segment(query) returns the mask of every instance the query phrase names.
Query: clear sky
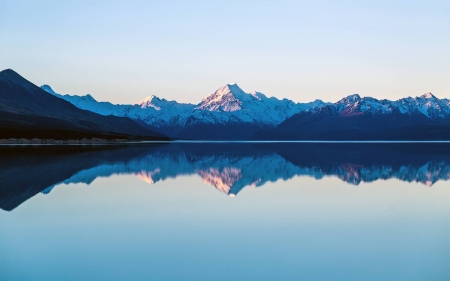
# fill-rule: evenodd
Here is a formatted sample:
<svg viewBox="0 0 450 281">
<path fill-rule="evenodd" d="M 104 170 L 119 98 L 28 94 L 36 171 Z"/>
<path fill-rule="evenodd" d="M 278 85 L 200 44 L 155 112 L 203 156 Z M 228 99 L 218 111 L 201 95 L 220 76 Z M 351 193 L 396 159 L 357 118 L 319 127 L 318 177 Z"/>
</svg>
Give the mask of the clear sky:
<svg viewBox="0 0 450 281">
<path fill-rule="evenodd" d="M 171 100 L 195 103 L 225 84 L 236 82 L 246 92 L 257 90 L 271 96 L 305 102 L 318 98 L 328 101 L 336 101 L 349 94 L 358 93 L 363 96 L 394 99 L 409 96 L 417 96 L 429 91 L 440 97 L 450 97 L 450 1 L 283 1 L 168 1 L 67 1 L 1 0 L 0 5 L 0 69 L 11 68 L 35 84 L 50 84 L 58 93 L 81 94 L 91 93 L 97 100 L 108 100 L 114 103 L 134 103 L 151 94 Z"/>
</svg>

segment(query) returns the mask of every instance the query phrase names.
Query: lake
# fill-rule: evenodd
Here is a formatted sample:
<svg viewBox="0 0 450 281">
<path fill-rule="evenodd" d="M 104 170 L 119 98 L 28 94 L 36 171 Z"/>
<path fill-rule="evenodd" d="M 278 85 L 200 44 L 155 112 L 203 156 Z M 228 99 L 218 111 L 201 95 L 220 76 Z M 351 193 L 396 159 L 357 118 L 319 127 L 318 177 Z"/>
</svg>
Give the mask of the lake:
<svg viewBox="0 0 450 281">
<path fill-rule="evenodd" d="M 0 146 L 0 280 L 304 280 L 450 280 L 450 143 L 206 143 L 175 142 L 87 146 Z"/>
</svg>

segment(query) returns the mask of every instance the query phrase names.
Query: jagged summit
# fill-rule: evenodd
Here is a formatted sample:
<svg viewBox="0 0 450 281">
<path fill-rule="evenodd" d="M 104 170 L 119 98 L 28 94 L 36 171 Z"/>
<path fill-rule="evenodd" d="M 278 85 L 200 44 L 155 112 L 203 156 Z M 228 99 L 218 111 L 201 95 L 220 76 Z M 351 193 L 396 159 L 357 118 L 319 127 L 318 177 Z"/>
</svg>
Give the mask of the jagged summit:
<svg viewBox="0 0 450 281">
<path fill-rule="evenodd" d="M 431 92 L 427 92 L 429 93 L 426 93 L 420 96 L 419 98 L 432 99 L 436 99 L 436 98 Z"/>
<path fill-rule="evenodd" d="M 351 103 L 357 102 L 361 100 L 361 98 L 359 94 L 354 94 L 350 95 L 340 100 L 338 103 L 342 102 L 344 103 L 353 102 Z"/>
<path fill-rule="evenodd" d="M 151 107 L 157 110 L 161 110 L 161 107 L 157 105 L 159 105 L 161 101 L 162 100 L 153 95 L 151 95 L 138 102 L 138 106 L 139 104 L 141 108 L 146 108 Z"/>
<path fill-rule="evenodd" d="M 98 102 L 86 96 L 59 95 L 54 93 L 50 86 L 44 84 L 41 88 L 65 100 L 82 109 L 89 110 L 107 116 L 111 115 L 130 118 L 147 124 L 159 129 L 164 133 L 174 138 L 195 139 L 246 139 L 258 131 L 275 128 L 292 117 L 299 118 L 320 118 L 349 117 L 360 116 L 361 120 L 368 120 L 372 118 L 393 118 L 390 127 L 399 126 L 400 121 L 406 124 L 404 120 L 410 119 L 412 124 L 416 122 L 445 122 L 450 121 L 450 100 L 436 98 L 432 93 L 426 93 L 419 97 L 409 97 L 397 100 L 379 99 L 368 97 L 362 97 L 358 94 L 349 95 L 334 103 L 327 103 L 317 99 L 308 103 L 296 103 L 288 99 L 279 99 L 275 97 L 268 97 L 259 91 L 245 92 L 236 83 L 226 84 L 207 96 L 198 104 L 186 104 L 168 100 L 151 95 L 143 99 L 138 103 L 118 105 L 107 102 Z M 356 130 L 349 122 L 349 130 Z M 300 130 L 294 128 L 289 133 Z M 314 127 L 307 130 L 318 130 Z"/>
<path fill-rule="evenodd" d="M 267 95 L 266 97 L 263 93 L 260 92 L 254 91 L 250 93 L 253 97 L 260 100 L 264 100 L 267 99 Z"/>
<path fill-rule="evenodd" d="M 83 96 L 73 95 L 75 96 L 67 95 L 69 94 L 64 95 L 56 93 L 48 84 L 43 84 L 45 85 L 40 86 L 40 88 L 48 93 L 49 93 L 60 98 L 66 99 L 67 100 L 72 103 L 78 107 L 81 107 L 77 105 L 81 102 L 88 103 L 96 103 L 97 101 L 92 95 L 88 94 L 87 94 Z M 76 104 L 73 102 L 71 101 L 76 98 L 78 103 Z"/>
<path fill-rule="evenodd" d="M 127 118 L 120 118 L 113 116 L 103 116 L 94 112 L 83 110 L 72 103 L 57 95 L 49 93 L 35 85 L 12 70 L 6 70 L 1 72 L 0 79 L 0 104 L 1 126 L 0 130 L 2 134 L 1 138 L 22 138 L 63 139 L 90 138 L 94 137 L 103 138 L 147 137 L 152 140 L 154 136 L 160 136 L 162 135 Z M 78 97 L 76 99 L 86 98 L 93 98 L 90 96 Z M 95 103 L 95 100 L 89 99 L 89 103 Z M 47 85 L 47 89 L 52 89 Z"/>
<path fill-rule="evenodd" d="M 222 138 L 224 132 L 214 132 L 201 126 L 234 126 L 235 131 L 231 132 L 227 131 L 227 137 L 244 139 L 262 128 L 273 128 L 291 116 L 302 111 L 314 111 L 326 104 L 319 100 L 309 103 L 295 103 L 288 99 L 278 99 L 274 97 L 267 98 L 263 93 L 255 91 L 251 93 L 246 93 L 236 84 L 226 84 L 205 98 L 198 105 L 179 103 L 175 101 L 170 101 L 151 95 L 145 98 L 136 104 L 119 105 L 87 99 L 86 96 L 66 95 L 59 95 L 43 85 L 43 89 L 69 102 L 82 109 L 89 110 L 107 116 L 111 115 L 131 118 L 161 129 L 163 133 L 180 138 L 197 138 L 201 139 L 212 138 Z M 189 135 L 190 131 L 197 132 L 194 136 Z"/>
<path fill-rule="evenodd" d="M 227 84 L 214 92 L 213 94 L 206 96 L 196 109 L 211 111 L 218 111 L 231 112 L 241 110 L 242 106 L 242 100 L 246 98 L 247 94 L 236 84 Z"/>
<path fill-rule="evenodd" d="M 138 104 L 144 103 L 146 102 L 150 102 L 155 99 L 159 99 L 158 100 L 160 99 L 154 95 L 151 95 L 147 97 L 138 102 Z"/>
</svg>

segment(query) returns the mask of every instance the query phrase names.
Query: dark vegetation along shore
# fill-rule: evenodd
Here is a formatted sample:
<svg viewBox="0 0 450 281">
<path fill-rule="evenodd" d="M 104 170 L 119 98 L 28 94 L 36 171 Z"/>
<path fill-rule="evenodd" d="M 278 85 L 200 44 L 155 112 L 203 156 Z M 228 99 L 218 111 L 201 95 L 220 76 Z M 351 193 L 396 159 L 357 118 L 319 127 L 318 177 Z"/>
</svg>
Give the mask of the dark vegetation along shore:
<svg viewBox="0 0 450 281">
<path fill-rule="evenodd" d="M 12 138 L 8 139 L 0 139 L 0 144 L 92 144 L 115 143 L 125 143 L 130 141 L 127 139 L 107 139 L 93 138 L 89 139 L 85 138 L 79 139 L 41 139 L 35 138 L 31 139 L 21 138 L 19 139 Z"/>
<path fill-rule="evenodd" d="M 33 139 L 39 139 L 47 141 L 53 140 L 66 141 L 103 139 L 108 141 L 123 140 L 169 140 L 166 136 L 142 125 L 126 117 L 104 116 L 85 110 L 80 109 L 66 101 L 52 95 L 33 84 L 12 70 L 8 69 L 0 72 L 0 138 L 7 142 L 11 139 L 28 139 L 31 143 Z"/>
</svg>

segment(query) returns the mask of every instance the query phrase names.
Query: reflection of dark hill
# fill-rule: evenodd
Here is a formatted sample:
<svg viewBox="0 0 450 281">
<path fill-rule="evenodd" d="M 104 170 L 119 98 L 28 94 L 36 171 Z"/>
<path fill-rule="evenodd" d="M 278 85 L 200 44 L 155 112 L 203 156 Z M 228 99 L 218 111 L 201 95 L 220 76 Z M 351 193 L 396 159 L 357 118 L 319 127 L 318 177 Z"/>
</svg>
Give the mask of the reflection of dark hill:
<svg viewBox="0 0 450 281">
<path fill-rule="evenodd" d="M 0 72 L 0 138 L 30 138 L 69 139 L 94 138 L 93 137 L 110 139 L 117 138 L 143 138 L 147 139 L 160 138 L 165 138 L 159 133 L 150 129 L 140 125 L 128 118 L 111 116 L 103 116 L 86 110 L 82 110 L 78 108 L 66 101 L 50 94 L 33 84 L 12 70 L 5 70 Z"/>
<path fill-rule="evenodd" d="M 0 147 L 0 208 L 7 210 L 12 210 L 29 198 L 47 188 L 63 181 L 80 171 L 98 166 L 107 163 L 111 164 L 117 162 L 122 163 L 131 159 L 138 158 L 144 150 L 127 148 L 120 146 L 112 146 L 108 147 L 100 146 L 46 146 L 42 147 Z"/>
<path fill-rule="evenodd" d="M 116 174 L 132 174 L 151 184 L 183 175 L 199 175 L 205 183 L 213 186 L 223 193 L 233 196 L 247 186 L 257 187 L 280 179 L 287 180 L 297 176 L 306 176 L 318 179 L 328 176 L 333 176 L 351 184 L 393 178 L 409 182 L 419 182 L 429 186 L 440 180 L 448 180 L 450 176 L 450 144 L 443 143 L 409 144 L 352 144 L 336 143 L 332 144 L 294 143 L 175 143 L 166 145 L 156 145 L 101 147 L 44 147 L 0 148 L 0 209 L 11 210 L 39 192 L 47 193 L 57 184 L 82 183 L 89 184 L 98 177 L 106 177 Z"/>
</svg>

